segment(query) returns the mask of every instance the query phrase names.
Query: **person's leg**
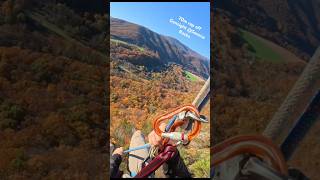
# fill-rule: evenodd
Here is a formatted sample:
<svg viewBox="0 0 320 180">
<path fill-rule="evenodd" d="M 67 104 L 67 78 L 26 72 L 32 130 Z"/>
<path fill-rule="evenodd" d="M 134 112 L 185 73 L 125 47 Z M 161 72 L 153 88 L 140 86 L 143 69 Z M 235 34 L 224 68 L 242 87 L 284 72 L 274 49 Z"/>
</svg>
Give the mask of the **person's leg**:
<svg viewBox="0 0 320 180">
<path fill-rule="evenodd" d="M 111 142 L 110 145 L 110 158 L 115 148 L 113 144 Z"/>
<path fill-rule="evenodd" d="M 129 171 L 130 171 L 132 176 L 134 176 L 141 170 L 143 161 L 148 157 L 148 155 L 149 149 L 140 149 L 142 150 L 138 150 L 130 152 L 129 155 L 128 165 Z M 130 148 L 132 148 L 144 145 L 145 144 L 145 140 L 143 135 L 141 131 L 139 130 L 137 130 L 133 135 L 131 139 L 130 146 Z"/>
<path fill-rule="evenodd" d="M 122 178 L 133 178 L 128 174 L 124 174 L 123 173 Z"/>
</svg>

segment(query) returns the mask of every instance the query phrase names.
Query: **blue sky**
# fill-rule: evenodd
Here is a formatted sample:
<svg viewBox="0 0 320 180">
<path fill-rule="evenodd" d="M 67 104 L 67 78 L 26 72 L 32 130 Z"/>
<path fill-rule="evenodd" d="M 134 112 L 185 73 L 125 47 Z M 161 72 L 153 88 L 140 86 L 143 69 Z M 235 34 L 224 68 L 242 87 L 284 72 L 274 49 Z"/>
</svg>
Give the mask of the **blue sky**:
<svg viewBox="0 0 320 180">
<path fill-rule="evenodd" d="M 137 24 L 144 26 L 160 34 L 173 37 L 177 39 L 184 44 L 195 51 L 204 56 L 210 59 L 210 2 L 111 2 L 110 7 L 110 12 L 111 16 L 117 18 L 121 19 Z M 199 37 L 189 33 L 190 39 L 184 36 L 179 33 L 179 28 L 177 25 L 170 23 L 170 19 L 172 19 L 176 22 L 179 22 L 178 18 L 179 16 L 183 17 L 187 21 L 192 23 L 196 26 L 200 26 L 202 27 L 201 31 L 197 30 L 197 32 L 205 37 L 205 39 L 199 38 Z M 185 26 L 189 27 L 186 23 Z"/>
</svg>

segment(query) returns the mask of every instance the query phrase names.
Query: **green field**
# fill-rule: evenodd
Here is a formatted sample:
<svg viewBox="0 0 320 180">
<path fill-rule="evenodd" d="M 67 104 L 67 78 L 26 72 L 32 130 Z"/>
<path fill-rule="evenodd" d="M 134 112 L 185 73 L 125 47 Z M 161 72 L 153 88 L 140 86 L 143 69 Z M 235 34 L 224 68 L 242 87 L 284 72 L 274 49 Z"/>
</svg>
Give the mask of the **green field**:
<svg viewBox="0 0 320 180">
<path fill-rule="evenodd" d="M 132 46 L 143 52 L 144 50 L 145 52 L 145 49 L 139 46 L 132 44 L 130 44 L 126 42 L 120 40 L 114 39 L 110 39 L 112 43 L 113 42 L 119 44 L 126 44 L 124 45 Z"/>
<path fill-rule="evenodd" d="M 283 62 L 282 57 L 279 53 L 274 51 L 271 47 L 262 40 L 255 37 L 255 36 L 248 32 L 242 29 L 239 29 L 240 34 L 243 39 L 249 44 L 250 51 L 257 57 L 260 59 L 266 60 L 274 62 Z"/>
<path fill-rule="evenodd" d="M 185 75 L 186 78 L 191 81 L 198 81 L 198 77 L 193 74 L 192 73 L 188 71 L 184 71 Z"/>
</svg>

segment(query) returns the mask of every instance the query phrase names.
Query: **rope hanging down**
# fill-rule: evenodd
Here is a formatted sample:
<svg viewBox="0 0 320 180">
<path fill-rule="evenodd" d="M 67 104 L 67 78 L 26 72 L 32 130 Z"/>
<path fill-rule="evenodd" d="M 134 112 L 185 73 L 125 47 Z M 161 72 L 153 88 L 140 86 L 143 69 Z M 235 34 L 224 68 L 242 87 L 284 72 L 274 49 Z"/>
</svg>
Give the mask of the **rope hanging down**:
<svg viewBox="0 0 320 180">
<path fill-rule="evenodd" d="M 264 136 L 268 137 L 273 140 L 279 137 L 280 133 L 284 130 L 282 129 L 293 121 L 289 117 L 294 113 L 294 107 L 299 106 L 299 100 L 304 97 L 304 94 L 314 85 L 316 81 L 320 79 L 320 47 L 319 47 L 305 68 L 302 74 L 291 90 L 286 98 L 280 107 L 271 120 L 263 133 Z"/>
</svg>

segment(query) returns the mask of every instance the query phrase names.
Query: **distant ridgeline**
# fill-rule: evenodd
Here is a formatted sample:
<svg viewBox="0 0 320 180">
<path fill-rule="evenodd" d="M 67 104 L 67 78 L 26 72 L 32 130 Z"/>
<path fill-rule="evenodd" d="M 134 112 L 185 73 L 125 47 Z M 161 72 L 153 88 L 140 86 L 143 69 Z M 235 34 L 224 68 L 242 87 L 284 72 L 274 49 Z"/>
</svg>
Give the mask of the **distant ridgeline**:
<svg viewBox="0 0 320 180">
<path fill-rule="evenodd" d="M 111 34 L 110 41 L 110 51 L 112 59 L 126 60 L 137 65 L 143 65 L 152 70 L 167 67 L 168 64 L 174 63 L 180 65 L 185 69 L 195 74 L 205 78 L 209 77 L 209 60 L 189 48 L 174 38 L 158 34 L 144 27 L 122 20 L 114 18 L 110 18 L 110 24 L 111 28 L 110 33 Z"/>
</svg>

